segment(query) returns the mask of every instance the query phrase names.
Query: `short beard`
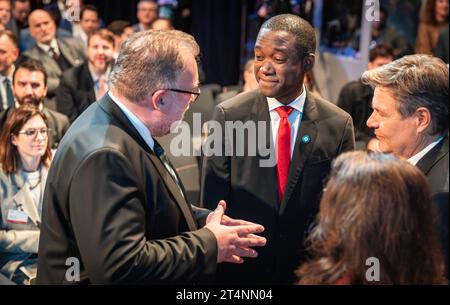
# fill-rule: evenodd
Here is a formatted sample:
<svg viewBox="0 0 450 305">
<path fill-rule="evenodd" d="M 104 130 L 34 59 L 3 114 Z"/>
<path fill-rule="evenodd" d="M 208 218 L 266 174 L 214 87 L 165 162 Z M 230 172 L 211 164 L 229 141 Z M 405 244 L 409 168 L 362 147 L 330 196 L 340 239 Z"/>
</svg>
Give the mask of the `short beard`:
<svg viewBox="0 0 450 305">
<path fill-rule="evenodd" d="M 37 107 L 42 103 L 43 103 L 44 98 L 34 98 L 30 101 L 25 102 L 24 100 L 17 100 L 20 105 L 29 104 L 33 105 Z"/>
</svg>

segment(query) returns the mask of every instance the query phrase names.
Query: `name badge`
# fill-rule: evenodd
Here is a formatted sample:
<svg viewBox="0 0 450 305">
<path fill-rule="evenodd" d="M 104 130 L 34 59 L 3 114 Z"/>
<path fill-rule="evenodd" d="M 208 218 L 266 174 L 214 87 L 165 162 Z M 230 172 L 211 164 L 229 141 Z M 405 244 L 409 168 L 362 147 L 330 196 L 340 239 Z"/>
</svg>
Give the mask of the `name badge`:
<svg viewBox="0 0 450 305">
<path fill-rule="evenodd" d="M 28 214 L 23 211 L 11 209 L 8 212 L 7 221 L 11 223 L 27 224 L 28 220 Z"/>
</svg>

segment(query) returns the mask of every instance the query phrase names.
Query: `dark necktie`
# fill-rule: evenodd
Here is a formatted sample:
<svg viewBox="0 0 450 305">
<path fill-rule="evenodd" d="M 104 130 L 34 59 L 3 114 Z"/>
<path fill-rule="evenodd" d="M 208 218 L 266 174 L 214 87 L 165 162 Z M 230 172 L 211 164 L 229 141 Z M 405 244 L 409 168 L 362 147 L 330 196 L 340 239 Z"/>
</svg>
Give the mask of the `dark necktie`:
<svg viewBox="0 0 450 305">
<path fill-rule="evenodd" d="M 59 55 L 56 51 L 55 48 L 51 47 L 50 47 L 49 51 L 51 55 L 55 61 L 58 61 L 59 57 Z"/>
<path fill-rule="evenodd" d="M 153 149 L 155 153 L 162 162 L 166 169 L 169 173 L 178 187 L 183 198 L 186 199 L 184 193 L 183 189 L 179 180 L 176 174 L 176 172 L 171 163 L 165 152 L 165 151 L 159 143 L 155 140 Z"/>
<path fill-rule="evenodd" d="M 281 204 L 283 198 L 288 176 L 291 158 L 291 128 L 288 117 L 293 110 L 293 108 L 289 106 L 282 106 L 275 109 L 280 117 L 280 124 L 278 129 L 277 138 L 277 167 L 278 185 L 279 203 Z"/>
<path fill-rule="evenodd" d="M 6 94 L 6 98 L 8 107 L 14 107 L 15 101 L 13 93 L 11 86 L 11 83 L 9 79 L 7 78 L 5 78 L 4 81 L 5 90 Z"/>
</svg>

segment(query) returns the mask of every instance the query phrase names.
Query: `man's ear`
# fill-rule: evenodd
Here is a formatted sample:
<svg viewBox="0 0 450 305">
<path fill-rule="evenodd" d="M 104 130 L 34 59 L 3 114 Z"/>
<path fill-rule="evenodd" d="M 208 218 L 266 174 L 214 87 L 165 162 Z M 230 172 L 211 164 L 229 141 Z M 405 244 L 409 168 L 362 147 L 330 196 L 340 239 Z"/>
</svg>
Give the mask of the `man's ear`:
<svg viewBox="0 0 450 305">
<path fill-rule="evenodd" d="M 312 53 L 310 53 L 304 57 L 302 61 L 303 61 L 303 70 L 304 72 L 308 72 L 312 70 L 314 66 L 315 62 L 315 55 Z"/>
<path fill-rule="evenodd" d="M 165 93 L 165 91 L 163 90 L 158 90 L 152 95 L 151 99 L 151 103 L 154 110 L 158 109 L 159 110 L 164 104 L 163 97 Z"/>
<path fill-rule="evenodd" d="M 421 133 L 427 130 L 431 124 L 431 121 L 432 117 L 430 112 L 427 108 L 423 107 L 419 107 L 415 112 L 416 119 L 417 125 L 417 132 Z"/>
</svg>

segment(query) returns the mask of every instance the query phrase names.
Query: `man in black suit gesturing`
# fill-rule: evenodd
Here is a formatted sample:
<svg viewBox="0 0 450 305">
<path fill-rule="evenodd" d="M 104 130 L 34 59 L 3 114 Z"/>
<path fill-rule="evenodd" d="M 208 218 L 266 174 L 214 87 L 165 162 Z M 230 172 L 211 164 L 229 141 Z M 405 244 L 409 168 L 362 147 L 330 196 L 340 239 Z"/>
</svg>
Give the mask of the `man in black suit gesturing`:
<svg viewBox="0 0 450 305">
<path fill-rule="evenodd" d="M 254 234 L 265 229 L 260 225 L 224 217 L 225 203 L 221 201 L 213 213 L 186 204 L 184 190 L 163 149 L 154 138 L 168 133 L 172 123 L 180 119 L 188 106 L 199 95 L 196 59 L 199 48 L 192 36 L 178 31 L 146 31 L 133 35 L 122 48 L 111 77 L 111 90 L 99 101 L 91 105 L 72 125 L 58 149 L 48 176 L 43 206 L 37 284 L 58 284 L 87 283 L 97 284 L 136 283 L 194 283 L 208 280 L 214 275 L 217 263 L 224 262 L 242 263 L 244 257 L 255 257 L 257 252 L 250 247 L 265 245 L 265 239 Z M 71 267 L 80 266 L 67 276 L 67 259 Z"/>
<path fill-rule="evenodd" d="M 227 201 L 230 216 L 251 220 L 264 225 L 268 245 L 260 250 L 258 258 L 239 266 L 226 264 L 219 266 L 218 281 L 229 283 L 291 284 L 295 281 L 294 269 L 299 265 L 304 255 L 303 240 L 318 209 L 318 200 L 322 190 L 322 183 L 329 171 L 331 161 L 340 153 L 354 148 L 354 137 L 351 117 L 333 104 L 310 94 L 303 85 L 304 74 L 314 68 L 315 34 L 311 25 L 296 15 L 282 14 L 271 18 L 262 25 L 255 46 L 255 73 L 260 89 L 241 94 L 218 105 L 215 110 L 214 120 L 225 126 L 230 122 L 252 123 L 266 126 L 265 137 L 260 137 L 261 131 L 258 127 L 258 139 L 266 138 L 268 143 L 258 143 L 258 148 L 262 146 L 270 147 L 271 155 L 276 156 L 276 166 L 261 166 L 264 156 L 259 149 L 257 154 L 240 154 L 226 147 L 237 148 L 238 144 L 255 140 L 251 137 L 240 139 L 225 138 L 222 142 L 225 146 L 226 156 L 213 155 L 205 159 L 202 180 L 202 204 L 206 207 L 212 207 L 211 202 L 223 199 Z M 211 155 L 207 150 L 206 155 Z"/>
</svg>

